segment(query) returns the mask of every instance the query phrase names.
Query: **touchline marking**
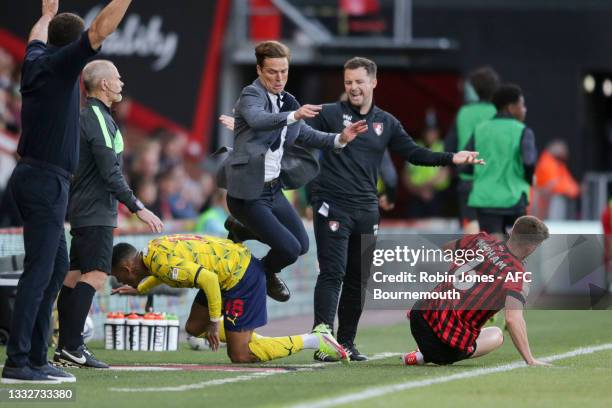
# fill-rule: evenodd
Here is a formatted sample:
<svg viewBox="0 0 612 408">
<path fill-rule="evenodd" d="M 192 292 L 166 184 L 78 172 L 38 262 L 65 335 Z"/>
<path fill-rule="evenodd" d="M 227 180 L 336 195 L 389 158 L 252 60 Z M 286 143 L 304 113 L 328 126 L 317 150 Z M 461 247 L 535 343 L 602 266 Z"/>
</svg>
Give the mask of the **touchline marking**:
<svg viewBox="0 0 612 408">
<path fill-rule="evenodd" d="M 211 380 L 198 383 L 184 385 L 172 387 L 129 388 L 109 388 L 109 391 L 122 392 L 164 392 L 179 391 L 179 392 L 197 389 L 207 388 L 207 387 L 226 384 L 245 381 L 249 381 L 255 379 L 279 374 L 284 372 L 279 371 L 277 372 L 261 372 L 248 375 L 242 375 L 235 377 Z"/>
<path fill-rule="evenodd" d="M 363 391 L 342 396 L 316 401 L 305 402 L 290 406 L 292 408 L 322 408 L 331 407 L 356 402 L 410 389 L 426 387 L 432 385 L 481 376 L 496 373 L 509 371 L 528 366 L 522 360 L 511 363 L 488 368 L 475 369 L 470 371 L 436 378 L 431 378 L 385 386 L 372 387 Z M 612 343 L 607 343 L 601 345 L 579 348 L 560 354 L 552 355 L 541 359 L 542 361 L 551 362 L 577 356 L 608 350 L 612 350 Z"/>
<path fill-rule="evenodd" d="M 276 371 L 267 371 L 227 378 L 211 380 L 198 383 L 184 385 L 171 387 L 128 388 L 109 388 L 109 391 L 120 392 L 179 392 L 210 387 L 213 386 L 248 381 L 279 374 L 284 374 L 292 372 L 305 371 L 310 371 L 314 368 L 332 366 L 341 363 L 317 363 L 291 366 L 297 369 L 293 371 L 288 370 L 284 371 L 280 370 Z M 387 352 L 374 355 L 369 360 L 378 360 L 401 355 L 401 353 L 394 353 Z"/>
</svg>

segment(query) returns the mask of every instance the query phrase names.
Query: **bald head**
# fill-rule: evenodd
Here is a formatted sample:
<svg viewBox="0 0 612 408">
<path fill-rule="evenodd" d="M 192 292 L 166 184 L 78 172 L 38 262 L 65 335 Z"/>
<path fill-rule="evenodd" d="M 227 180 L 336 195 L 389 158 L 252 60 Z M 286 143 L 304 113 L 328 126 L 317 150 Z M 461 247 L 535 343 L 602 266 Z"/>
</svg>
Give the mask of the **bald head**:
<svg viewBox="0 0 612 408">
<path fill-rule="evenodd" d="M 82 76 L 85 88 L 88 95 L 100 99 L 108 105 L 122 100 L 121 93 L 123 83 L 120 79 L 120 76 L 116 67 L 111 61 L 105 60 L 96 60 L 87 64 L 83 69 Z"/>
<path fill-rule="evenodd" d="M 99 86 L 102 79 L 110 79 L 118 71 L 112 62 L 107 60 L 96 60 L 89 63 L 84 67 L 82 75 L 86 91 L 89 93 L 95 90 Z"/>
</svg>

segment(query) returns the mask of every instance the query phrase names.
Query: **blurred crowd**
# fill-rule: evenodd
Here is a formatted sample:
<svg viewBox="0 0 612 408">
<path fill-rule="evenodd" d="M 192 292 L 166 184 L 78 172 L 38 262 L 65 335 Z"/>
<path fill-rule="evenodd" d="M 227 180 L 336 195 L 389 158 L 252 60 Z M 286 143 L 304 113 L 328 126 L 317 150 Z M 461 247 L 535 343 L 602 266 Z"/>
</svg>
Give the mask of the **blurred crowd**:
<svg viewBox="0 0 612 408">
<path fill-rule="evenodd" d="M 225 203 L 225 192 L 217 188 L 214 175 L 218 164 L 211 159 L 189 154 L 187 134 L 162 128 L 146 133 L 125 121 L 131 100 L 127 99 L 112 108 L 121 127 L 125 145 L 124 164 L 125 175 L 135 194 L 145 205 L 166 222 L 174 220 L 181 226 L 176 229 L 219 235 L 226 233 L 223 223 L 228 213 Z M 16 151 L 20 127 L 19 65 L 12 56 L 0 47 L 0 227 L 17 226 L 21 223 L 9 196 L 5 193 L 6 185 L 18 158 Z M 400 200 L 391 216 L 400 218 L 412 218 L 452 216 L 456 209 L 448 207 L 453 190 L 453 175 L 451 169 L 413 166 L 395 161 L 396 179 L 400 181 L 398 186 L 388 186 L 398 189 L 405 198 Z M 532 192 L 532 213 L 541 217 L 561 219 L 572 217 L 572 203 L 579 196 L 580 187 L 567 168 L 569 150 L 563 140 L 554 140 L 541 152 L 536 171 L 536 178 Z M 443 151 L 443 133 L 435 119 L 435 111 L 429 109 L 424 117 L 422 130 L 415 138 L 418 143 L 435 151 Z M 303 217 L 311 218 L 312 212 L 307 203 L 307 195 L 303 190 L 286 193 Z M 119 226 L 123 228 L 138 227 L 138 223 L 125 207 L 120 206 Z"/>
<path fill-rule="evenodd" d="M 18 65 L 13 57 L 8 53 L 4 49 L 0 48 L 0 193 L 4 191 L 9 178 L 16 163 L 16 158 L 14 154 L 17 144 L 17 140 L 21 125 L 20 124 L 21 99 L 19 91 L 19 74 Z"/>
</svg>

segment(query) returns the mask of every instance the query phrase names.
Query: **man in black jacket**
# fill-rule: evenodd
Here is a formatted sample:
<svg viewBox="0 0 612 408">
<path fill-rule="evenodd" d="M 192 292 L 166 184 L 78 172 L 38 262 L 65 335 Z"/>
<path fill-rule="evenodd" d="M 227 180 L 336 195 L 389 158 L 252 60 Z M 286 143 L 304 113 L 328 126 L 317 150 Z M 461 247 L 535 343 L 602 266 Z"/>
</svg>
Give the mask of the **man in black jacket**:
<svg viewBox="0 0 612 408">
<path fill-rule="evenodd" d="M 123 177 L 122 165 L 123 140 L 120 130 L 111 115 L 111 105 L 121 101 L 123 84 L 117 69 L 111 61 L 97 60 L 88 64 L 83 71 L 83 80 L 87 95 L 87 102 L 80 116 L 81 131 L 80 138 L 80 159 L 71 187 L 68 215 L 71 227 L 70 271 L 66 277 L 57 302 L 60 327 L 58 346 L 53 359 L 55 363 L 94 368 L 109 368 L 106 364 L 96 359 L 84 344 L 81 333 L 95 292 L 103 287 L 111 270 L 113 242 L 113 231 L 117 224 L 117 205 L 121 202 L 154 232 L 161 232 L 163 225 L 159 218 L 147 209 L 135 196 Z"/>
<path fill-rule="evenodd" d="M 14 170 L 8 185 L 24 224 L 24 238 L 25 254 L 24 271 L 19 282 L 7 349 L 7 358 L 2 373 L 2 383 L 42 383 L 75 382 L 74 376 L 48 364 L 47 357 L 48 334 L 52 307 L 66 273 L 68 257 L 63 225 L 68 201 L 69 180 L 77 165 L 79 128 L 79 77 L 83 68 L 96 54 L 105 39 L 114 32 L 132 0 L 112 0 L 95 18 L 88 29 L 84 31 L 84 22 L 79 16 L 69 13 L 58 13 L 58 0 L 42 0 L 42 14 L 30 32 L 21 74 L 22 112 L 22 130 L 18 150 L 21 160 Z"/>
<path fill-rule="evenodd" d="M 314 216 L 314 225 L 320 271 L 314 292 L 315 326 L 323 322 L 332 328 L 337 308 L 339 323 L 337 339 L 345 348 L 354 362 L 368 359 L 357 350 L 354 344 L 358 323 L 362 312 L 365 291 L 378 229 L 379 215 L 376 184 L 378 172 L 384 152 L 388 148 L 411 163 L 426 166 L 442 166 L 454 164 L 481 164 L 477 153 L 468 151 L 436 153 L 417 145 L 394 116 L 374 105 L 373 92 L 377 84 L 376 75 L 377 68 L 374 62 L 366 58 L 354 57 L 344 64 L 344 85 L 349 101 L 324 105 L 319 115 L 309 120 L 310 126 L 321 131 L 336 132 L 356 121 L 365 120 L 369 130 L 339 152 L 322 151 L 320 158 L 320 173 L 311 184 L 311 193 Z M 330 361 L 329 357 L 315 353 L 315 360 Z"/>
</svg>

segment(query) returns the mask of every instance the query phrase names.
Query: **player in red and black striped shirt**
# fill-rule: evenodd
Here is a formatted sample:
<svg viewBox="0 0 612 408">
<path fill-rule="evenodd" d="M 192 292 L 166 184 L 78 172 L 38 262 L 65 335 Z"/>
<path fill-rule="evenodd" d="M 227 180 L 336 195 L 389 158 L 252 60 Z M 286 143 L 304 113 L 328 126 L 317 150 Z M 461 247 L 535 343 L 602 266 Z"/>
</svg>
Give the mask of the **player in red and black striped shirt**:
<svg viewBox="0 0 612 408">
<path fill-rule="evenodd" d="M 533 358 L 530 350 L 522 311 L 529 290 L 530 275 L 525 272 L 523 262 L 548 236 L 548 230 L 545 224 L 535 217 L 526 216 L 518 218 L 506 243 L 486 233 L 471 235 L 445 245 L 459 254 L 458 250 L 470 250 L 479 255 L 469 262 L 455 261 L 448 272 L 458 280 L 439 284 L 433 291 L 443 293 L 455 289 L 461 294 L 458 299 L 425 300 L 418 302 L 410 313 L 411 331 L 420 349 L 404 356 L 404 363 L 408 365 L 419 365 L 429 362 L 440 364 L 451 364 L 460 360 L 482 356 L 500 347 L 503 342 L 503 332 L 497 327 L 482 328 L 488 319 L 504 308 L 507 328 L 518 351 L 528 364 L 545 364 Z"/>
</svg>

